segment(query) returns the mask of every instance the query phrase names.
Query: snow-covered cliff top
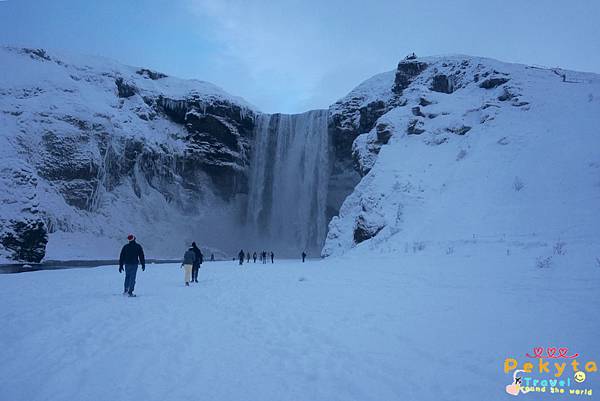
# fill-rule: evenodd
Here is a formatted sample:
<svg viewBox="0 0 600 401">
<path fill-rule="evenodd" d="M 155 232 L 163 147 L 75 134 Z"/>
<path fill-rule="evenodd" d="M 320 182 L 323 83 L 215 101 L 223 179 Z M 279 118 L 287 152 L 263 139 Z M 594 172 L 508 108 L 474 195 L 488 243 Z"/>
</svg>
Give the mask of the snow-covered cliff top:
<svg viewBox="0 0 600 401">
<path fill-rule="evenodd" d="M 110 59 L 96 56 L 69 55 L 57 52 L 50 52 L 40 49 L 27 49 L 2 46 L 0 50 L 0 63 L 2 67 L 2 75 L 0 75 L 0 89 L 16 89 L 29 88 L 33 82 L 41 90 L 49 90 L 59 88 L 63 90 L 78 90 L 85 97 L 85 88 L 89 85 L 104 85 L 107 92 L 114 92 L 114 80 L 120 77 L 137 88 L 143 93 L 152 94 L 159 94 L 174 99 L 181 99 L 191 96 L 196 96 L 209 100 L 220 100 L 238 104 L 252 110 L 257 109 L 240 97 L 233 96 L 217 86 L 208 82 L 194 79 L 186 80 L 168 76 L 162 73 L 139 67 L 126 66 Z M 2 96 L 0 101 L 6 101 L 11 99 Z M 95 99 L 86 97 L 87 102 Z M 104 99 L 97 99 L 101 104 Z"/>
</svg>

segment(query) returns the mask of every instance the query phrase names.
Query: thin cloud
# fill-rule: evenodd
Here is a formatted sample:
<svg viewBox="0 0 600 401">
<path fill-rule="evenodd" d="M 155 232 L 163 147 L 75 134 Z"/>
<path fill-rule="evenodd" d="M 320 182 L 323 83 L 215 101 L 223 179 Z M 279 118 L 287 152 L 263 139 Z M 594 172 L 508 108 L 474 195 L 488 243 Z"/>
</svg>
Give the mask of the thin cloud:
<svg viewBox="0 0 600 401">
<path fill-rule="evenodd" d="M 259 1 L 249 2 L 234 0 L 191 0 L 189 4 L 192 11 L 208 24 L 211 39 L 221 44 L 222 49 L 217 63 L 234 63 L 243 67 L 250 82 L 241 82 L 237 87 L 246 92 L 240 94 L 267 111 L 301 112 L 311 108 L 325 108 L 358 83 L 356 79 L 367 78 L 363 66 L 371 66 L 371 74 L 379 72 L 369 60 L 370 52 L 362 50 L 356 55 L 356 49 L 349 45 L 352 41 L 351 36 L 343 40 L 339 37 L 339 20 L 326 18 L 331 9 L 326 7 L 318 7 L 313 3 L 301 1 L 285 1 L 275 2 Z M 325 76 L 336 77 L 325 82 Z M 356 56 L 364 56 L 362 60 L 357 60 Z"/>
<path fill-rule="evenodd" d="M 265 112 L 300 112 L 308 109 L 326 107 L 364 80 L 375 74 L 393 69 L 401 58 L 413 51 L 420 55 L 459 53 L 497 58 L 503 61 L 562 66 L 576 69 L 599 70 L 598 41 L 592 41 L 600 32 L 590 9 L 600 10 L 594 3 L 566 8 L 562 5 L 535 0 L 524 3 L 520 0 L 490 0 L 480 7 L 474 7 L 471 0 L 444 1 L 392 0 L 374 0 L 370 2 L 351 0 L 310 1 L 306 0 L 187 0 L 187 7 L 198 19 L 206 39 L 218 44 L 218 50 L 210 62 L 219 67 L 221 74 L 212 74 L 208 77 L 231 92 L 242 96 Z M 560 32 L 554 28 L 569 19 L 578 21 Z"/>
</svg>

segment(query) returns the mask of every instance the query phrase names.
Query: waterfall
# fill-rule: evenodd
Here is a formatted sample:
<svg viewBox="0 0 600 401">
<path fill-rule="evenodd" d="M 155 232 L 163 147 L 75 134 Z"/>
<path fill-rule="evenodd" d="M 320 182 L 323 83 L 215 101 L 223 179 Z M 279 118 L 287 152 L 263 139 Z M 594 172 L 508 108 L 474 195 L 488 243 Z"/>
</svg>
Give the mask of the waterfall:
<svg viewBox="0 0 600 401">
<path fill-rule="evenodd" d="M 300 252 L 304 249 L 308 250 L 319 251 L 324 242 L 327 230 L 327 215 L 326 211 L 328 182 L 330 172 L 329 145 L 327 126 L 328 110 L 314 110 L 301 114 L 289 115 L 279 114 L 257 116 L 250 174 L 247 222 L 257 243 L 270 249 L 275 248 L 285 252 Z"/>
</svg>

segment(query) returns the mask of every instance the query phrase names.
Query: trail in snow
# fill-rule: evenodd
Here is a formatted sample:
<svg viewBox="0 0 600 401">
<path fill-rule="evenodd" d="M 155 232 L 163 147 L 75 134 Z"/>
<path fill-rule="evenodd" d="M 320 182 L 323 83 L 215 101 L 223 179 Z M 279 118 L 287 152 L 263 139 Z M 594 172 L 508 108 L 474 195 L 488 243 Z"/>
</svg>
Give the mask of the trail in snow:
<svg viewBox="0 0 600 401">
<path fill-rule="evenodd" d="M 504 388 L 513 377 L 501 371 L 504 357 L 521 358 L 535 346 L 567 346 L 586 360 L 600 359 L 598 308 L 600 304 L 600 268 L 568 260 L 549 269 L 535 268 L 526 254 L 503 255 L 504 249 L 488 247 L 485 252 L 465 249 L 448 256 L 432 252 L 368 257 L 361 255 L 303 263 L 292 261 L 239 266 L 233 262 L 206 263 L 200 272 L 200 283 L 185 289 L 182 272 L 178 265 L 149 265 L 145 272 L 139 271 L 136 300 L 121 296 L 123 278 L 114 266 L 0 276 L 0 344 L 0 398 L 8 400 L 237 400 L 492 400 L 505 398 Z M 589 385 L 598 387 L 600 374 L 589 373 Z"/>
</svg>

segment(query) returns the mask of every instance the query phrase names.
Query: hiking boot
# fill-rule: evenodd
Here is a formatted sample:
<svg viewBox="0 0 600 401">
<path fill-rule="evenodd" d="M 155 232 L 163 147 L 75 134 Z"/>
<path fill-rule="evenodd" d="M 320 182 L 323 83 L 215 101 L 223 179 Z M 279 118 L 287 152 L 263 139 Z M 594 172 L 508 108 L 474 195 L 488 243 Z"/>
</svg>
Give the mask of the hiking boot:
<svg viewBox="0 0 600 401">
<path fill-rule="evenodd" d="M 130 293 L 127 295 L 130 297 L 136 297 L 136 294 Z"/>
<path fill-rule="evenodd" d="M 187 282 L 186 281 L 185 286 L 189 286 L 189 282 Z"/>
</svg>

